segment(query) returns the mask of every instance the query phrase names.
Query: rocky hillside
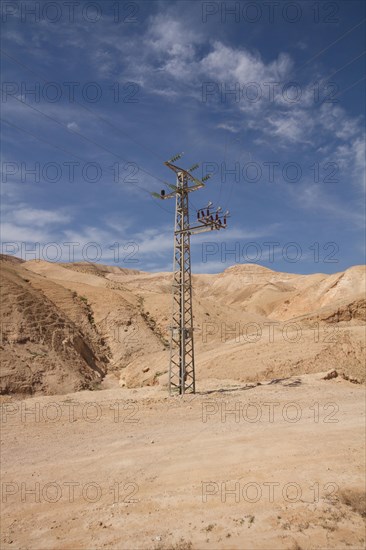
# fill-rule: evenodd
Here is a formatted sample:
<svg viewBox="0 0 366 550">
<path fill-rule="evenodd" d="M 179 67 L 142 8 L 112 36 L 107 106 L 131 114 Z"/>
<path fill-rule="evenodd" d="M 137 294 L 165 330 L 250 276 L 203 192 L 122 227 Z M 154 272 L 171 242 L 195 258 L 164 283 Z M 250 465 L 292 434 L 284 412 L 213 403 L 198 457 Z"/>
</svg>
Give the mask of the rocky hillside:
<svg viewBox="0 0 366 550">
<path fill-rule="evenodd" d="M 1 259 L 1 350 L 2 362 L 0 382 L 1 393 L 33 394 L 38 393 L 55 394 L 84 389 L 91 389 L 103 379 L 108 365 L 110 352 L 107 346 L 97 331 L 92 313 L 86 300 L 69 290 L 27 270 L 24 263 L 5 258 Z"/>
</svg>

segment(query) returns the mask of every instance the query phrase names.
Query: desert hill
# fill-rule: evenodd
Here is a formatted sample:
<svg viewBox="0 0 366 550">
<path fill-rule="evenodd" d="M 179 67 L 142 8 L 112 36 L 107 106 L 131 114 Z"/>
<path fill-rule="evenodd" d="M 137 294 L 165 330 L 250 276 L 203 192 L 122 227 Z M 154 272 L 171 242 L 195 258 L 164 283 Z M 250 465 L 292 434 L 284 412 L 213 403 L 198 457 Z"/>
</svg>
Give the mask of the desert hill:
<svg viewBox="0 0 366 550">
<path fill-rule="evenodd" d="M 1 393 L 63 393 L 70 390 L 90 389 L 106 374 L 108 361 L 108 351 L 92 321 L 92 314 L 85 303 L 74 294 L 63 287 L 27 270 L 24 262 L 17 262 L 12 259 L 2 259 L 1 264 L 1 353 L 2 357 L 1 380 Z"/>
<path fill-rule="evenodd" d="M 18 394 L 34 393 L 57 394 L 98 387 L 99 383 L 132 387 L 166 383 L 169 357 L 169 330 L 171 302 L 171 273 L 151 273 L 92 263 L 59 264 L 33 260 L 25 262 L 13 257 L 3 256 L 1 260 L 2 326 L 1 352 L 3 356 L 1 376 L 1 392 Z M 197 379 L 246 382 L 335 369 L 347 377 L 360 381 L 364 381 L 366 285 L 365 266 L 355 266 L 336 274 L 297 275 L 277 272 L 255 264 L 244 264 L 231 267 L 216 275 L 193 275 L 194 315 Z"/>
</svg>

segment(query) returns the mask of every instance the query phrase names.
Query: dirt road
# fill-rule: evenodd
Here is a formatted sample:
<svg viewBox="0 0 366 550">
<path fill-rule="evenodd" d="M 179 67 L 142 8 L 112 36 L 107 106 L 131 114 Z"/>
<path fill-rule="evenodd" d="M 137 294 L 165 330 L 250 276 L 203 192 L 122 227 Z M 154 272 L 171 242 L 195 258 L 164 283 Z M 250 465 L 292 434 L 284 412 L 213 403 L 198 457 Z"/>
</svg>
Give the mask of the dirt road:
<svg viewBox="0 0 366 550">
<path fill-rule="evenodd" d="M 268 549 L 365 548 L 365 530 L 363 514 L 365 412 L 364 387 L 339 379 L 324 381 L 319 373 L 253 385 L 239 385 L 234 381 L 220 381 L 221 392 L 215 380 L 201 381 L 195 397 L 169 398 L 159 386 L 135 389 L 117 388 L 22 400 L 3 399 L 2 407 L 2 548 L 33 549 L 194 549 Z"/>
</svg>

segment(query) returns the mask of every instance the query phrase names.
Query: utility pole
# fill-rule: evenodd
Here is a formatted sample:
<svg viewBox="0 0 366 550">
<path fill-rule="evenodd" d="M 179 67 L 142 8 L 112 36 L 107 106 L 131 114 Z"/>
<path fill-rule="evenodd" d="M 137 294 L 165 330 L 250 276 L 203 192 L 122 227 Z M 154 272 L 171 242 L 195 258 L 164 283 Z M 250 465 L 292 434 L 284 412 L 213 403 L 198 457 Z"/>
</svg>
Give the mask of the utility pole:
<svg viewBox="0 0 366 550">
<path fill-rule="evenodd" d="M 169 394 L 178 393 L 182 395 L 186 393 L 195 393 L 195 373 L 192 298 L 190 236 L 199 233 L 226 228 L 229 211 L 222 214 L 220 206 L 213 212 L 213 206 L 211 202 L 205 207 L 196 211 L 196 218 L 194 225 L 190 224 L 189 209 L 189 193 L 196 191 L 205 187 L 205 181 L 209 180 L 210 174 L 199 180 L 193 176 L 192 172 L 198 168 L 198 163 L 186 170 L 177 166 L 175 162 L 183 155 L 179 154 L 163 164 L 176 173 L 176 185 L 166 184 L 171 190 L 167 195 L 163 189 L 160 194 L 156 193 L 151 194 L 156 198 L 165 199 L 176 198 L 175 216 L 173 282 L 172 289 L 172 310 L 169 375 Z"/>
</svg>

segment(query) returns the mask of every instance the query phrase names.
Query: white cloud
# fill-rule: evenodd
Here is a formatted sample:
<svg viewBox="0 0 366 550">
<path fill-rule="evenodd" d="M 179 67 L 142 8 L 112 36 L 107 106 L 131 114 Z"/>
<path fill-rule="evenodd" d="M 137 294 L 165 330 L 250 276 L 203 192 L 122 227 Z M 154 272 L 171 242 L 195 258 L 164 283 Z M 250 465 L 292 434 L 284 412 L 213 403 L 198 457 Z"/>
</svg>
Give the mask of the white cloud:
<svg viewBox="0 0 366 550">
<path fill-rule="evenodd" d="M 328 103 L 323 103 L 319 110 L 317 118 L 319 125 L 328 132 L 333 134 L 338 138 L 342 140 L 347 140 L 359 134 L 361 126 L 360 120 L 357 118 L 353 118 L 349 117 L 344 109 L 336 104 Z"/>
<path fill-rule="evenodd" d="M 226 46 L 217 40 L 213 45 L 212 51 L 200 61 L 200 67 L 202 72 L 215 79 L 224 82 L 246 84 L 250 82 L 262 83 L 273 81 L 277 82 L 282 80 L 288 75 L 289 71 L 292 66 L 292 62 L 289 56 L 285 54 L 280 54 L 277 59 L 270 63 L 266 64 L 262 61 L 259 55 L 255 55 L 244 49 L 236 49 Z"/>
<path fill-rule="evenodd" d="M 276 112 L 267 116 L 266 120 L 267 124 L 266 128 L 268 133 L 279 138 L 285 142 L 289 142 L 296 143 L 303 142 L 305 143 L 310 141 L 310 134 L 312 133 L 314 126 L 314 122 L 304 110 L 300 109 L 294 109 L 289 112 Z"/>
<path fill-rule="evenodd" d="M 49 232 L 36 229 L 31 226 L 19 226 L 18 224 L 10 222 L 3 222 L 0 227 L 1 231 L 1 239 L 4 247 L 4 243 L 14 242 L 19 244 L 22 243 L 34 243 L 39 242 L 44 243 L 48 241 L 53 240 L 50 236 Z"/>
<path fill-rule="evenodd" d="M 67 123 L 67 128 L 71 130 L 80 130 L 80 129 L 77 123 L 73 121 L 69 123 Z"/>
<path fill-rule="evenodd" d="M 58 224 L 68 223 L 71 219 L 70 215 L 64 212 L 60 211 L 52 211 L 30 208 L 19 208 L 13 211 L 12 216 L 15 223 L 19 224 L 24 226 L 29 224 L 33 226 L 40 227 L 44 227 L 49 225 Z"/>
<path fill-rule="evenodd" d="M 348 173 L 351 182 L 355 183 L 361 190 L 365 191 L 366 187 L 365 174 L 366 174 L 365 159 L 365 138 L 360 136 L 348 142 L 340 145 L 336 148 L 335 155 L 336 160 L 339 167 L 344 173 Z"/>
<path fill-rule="evenodd" d="M 60 226 L 67 224 L 71 221 L 71 216 L 62 210 L 56 210 L 52 211 L 32 208 L 22 204 L 16 207 L 13 205 L 2 206 L 1 240 L 4 242 L 45 243 L 57 240 L 60 234 Z"/>
<path fill-rule="evenodd" d="M 217 125 L 216 124 L 216 129 L 217 128 L 221 129 L 226 130 L 232 133 L 238 133 L 239 130 L 232 125 L 225 123 L 221 123 Z"/>
<path fill-rule="evenodd" d="M 167 251 L 173 251 L 174 242 L 171 227 L 149 228 L 136 234 L 131 240 L 135 241 L 138 247 L 139 255 L 160 257 L 165 256 Z"/>
<path fill-rule="evenodd" d="M 120 63 L 120 79 L 125 81 L 127 78 L 138 83 L 151 93 L 162 95 L 171 99 L 189 95 L 201 100 L 201 86 L 203 82 L 211 80 L 225 82 L 230 86 L 237 83 L 280 81 L 286 78 L 293 64 L 289 54 L 283 53 L 268 63 L 264 62 L 259 54 L 242 48 L 233 48 L 218 40 L 212 41 L 202 26 L 192 26 L 185 17 L 179 18 L 176 13 L 167 12 L 150 18 L 146 32 L 138 36 L 129 36 L 122 40 L 118 36 L 118 46 L 112 36 L 96 35 L 97 53 L 93 60 L 97 70 L 103 77 L 112 70 L 116 71 L 116 63 L 112 61 L 114 53 L 110 53 L 110 47 L 123 51 L 123 71 Z M 248 107 L 253 110 L 253 103 Z"/>
<path fill-rule="evenodd" d="M 314 213 L 321 212 L 329 217 L 337 224 L 344 222 L 357 228 L 363 229 L 365 225 L 365 216 L 362 204 L 351 204 L 342 202 L 324 191 L 320 184 L 309 183 L 301 189 L 292 190 L 292 195 L 297 204 L 303 208 L 310 210 Z"/>
<path fill-rule="evenodd" d="M 166 14 L 160 15 L 151 18 L 150 26 L 146 38 L 146 45 L 158 54 L 178 59 L 193 60 L 195 56 L 195 44 L 199 43 L 202 39 L 199 34 L 186 27 L 183 21 Z"/>
</svg>

